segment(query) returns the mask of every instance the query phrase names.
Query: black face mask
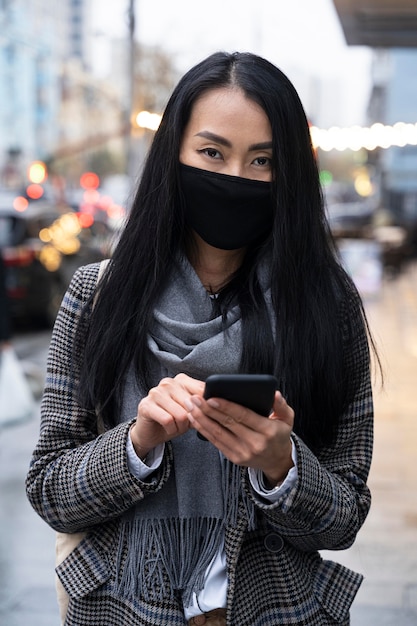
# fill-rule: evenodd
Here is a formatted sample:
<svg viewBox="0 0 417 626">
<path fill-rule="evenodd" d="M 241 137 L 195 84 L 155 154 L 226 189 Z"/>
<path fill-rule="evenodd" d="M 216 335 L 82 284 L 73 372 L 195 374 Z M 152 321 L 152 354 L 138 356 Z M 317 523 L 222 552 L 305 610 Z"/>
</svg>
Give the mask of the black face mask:
<svg viewBox="0 0 417 626">
<path fill-rule="evenodd" d="M 180 175 L 182 191 L 186 202 L 186 218 L 187 222 L 205 242 L 217 248 L 228 250 L 233 250 L 248 246 L 266 236 L 271 229 L 273 221 L 273 213 L 271 193 L 271 183 L 211 172 L 206 170 L 180 164 Z"/>
</svg>

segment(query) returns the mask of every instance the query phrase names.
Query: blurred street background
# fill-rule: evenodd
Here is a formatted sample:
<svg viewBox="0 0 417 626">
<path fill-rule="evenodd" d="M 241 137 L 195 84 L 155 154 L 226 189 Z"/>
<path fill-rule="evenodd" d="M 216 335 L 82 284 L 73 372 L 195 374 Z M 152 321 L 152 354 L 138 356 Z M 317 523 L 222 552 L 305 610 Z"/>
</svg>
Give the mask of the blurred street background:
<svg viewBox="0 0 417 626">
<path fill-rule="evenodd" d="M 186 0 L 162 3 L 140 0 L 104 3 L 99 0 L 2 0 L 0 8 L 0 251 L 5 267 L 12 326 L 11 342 L 37 404 L 32 419 L 0 428 L 0 626 L 57 626 L 59 621 L 54 588 L 54 534 L 31 509 L 24 494 L 24 480 L 39 428 L 39 407 L 52 324 L 71 275 L 78 266 L 111 256 L 147 151 L 169 95 L 181 75 L 202 58 L 220 49 L 256 52 L 274 63 L 292 80 L 304 104 L 317 157 L 329 221 L 342 258 L 362 294 L 382 362 L 386 385 L 375 376 L 375 451 L 370 480 L 373 496 L 372 510 L 352 549 L 328 556 L 364 573 L 365 579 L 352 609 L 352 626 L 417 626 L 417 79 L 417 0 L 265 0 L 260 4 L 245 0 L 211 0 L 209 4 Z"/>
</svg>

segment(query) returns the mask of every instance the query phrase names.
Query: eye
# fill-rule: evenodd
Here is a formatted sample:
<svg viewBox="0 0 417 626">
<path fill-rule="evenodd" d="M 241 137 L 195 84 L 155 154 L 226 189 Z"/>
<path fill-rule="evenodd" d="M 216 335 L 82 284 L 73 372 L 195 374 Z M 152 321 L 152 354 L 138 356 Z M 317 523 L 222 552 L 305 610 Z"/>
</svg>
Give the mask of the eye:
<svg viewBox="0 0 417 626">
<path fill-rule="evenodd" d="M 199 153 L 204 154 L 210 158 L 213 159 L 221 159 L 222 157 L 221 153 L 216 149 L 214 148 L 205 148 L 198 151 Z"/>
<path fill-rule="evenodd" d="M 253 162 L 256 165 L 262 167 L 269 167 L 271 166 L 272 160 L 270 157 L 264 156 L 260 156 L 256 158 L 255 158 Z"/>
</svg>

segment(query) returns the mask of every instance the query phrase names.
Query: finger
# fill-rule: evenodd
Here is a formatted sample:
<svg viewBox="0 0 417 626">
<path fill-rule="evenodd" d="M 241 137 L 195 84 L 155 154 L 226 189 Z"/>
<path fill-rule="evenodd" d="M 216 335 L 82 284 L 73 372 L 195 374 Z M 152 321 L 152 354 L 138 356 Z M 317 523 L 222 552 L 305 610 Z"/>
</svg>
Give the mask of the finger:
<svg viewBox="0 0 417 626">
<path fill-rule="evenodd" d="M 259 464 L 258 459 L 263 453 L 269 437 L 260 432 L 246 426 L 242 421 L 238 422 L 232 416 L 222 413 L 217 410 L 210 412 L 210 416 L 206 415 L 204 410 L 205 404 L 193 398 L 196 404 L 189 417 L 191 425 L 202 435 L 223 453 L 223 455 L 233 463 L 244 466 L 256 466 Z M 262 420 L 265 425 L 269 421 L 265 418 L 254 414 L 255 418 Z M 246 411 L 250 410 L 240 407 Z"/>
<path fill-rule="evenodd" d="M 155 421 L 171 436 L 184 431 L 189 428 L 188 417 L 188 412 L 185 406 L 185 399 L 182 401 L 174 397 L 167 393 L 163 393 L 160 389 L 156 388 L 149 391 L 149 395 L 140 402 L 138 409 L 138 416 L 145 419 Z"/>
<path fill-rule="evenodd" d="M 205 387 L 205 383 L 202 381 L 191 377 L 183 373 L 181 373 L 175 376 L 174 381 L 180 385 L 184 390 L 186 390 L 189 395 L 203 395 Z"/>
<path fill-rule="evenodd" d="M 266 418 L 243 406 L 220 398 L 211 398 L 207 400 L 207 405 L 210 407 L 207 413 L 212 419 L 217 421 L 237 433 L 242 431 L 243 428 L 251 430 L 255 432 L 264 431 L 266 424 Z"/>
<path fill-rule="evenodd" d="M 192 408 L 190 412 L 189 419 L 192 425 L 209 440 L 216 445 L 220 442 L 224 445 L 226 441 L 225 436 L 230 433 L 229 446 L 236 445 L 236 439 L 243 441 L 247 438 L 254 435 L 261 430 L 258 423 L 262 420 L 266 424 L 266 418 L 259 416 L 246 408 L 231 402 L 215 399 L 206 401 L 199 397 L 192 397 Z"/>
<path fill-rule="evenodd" d="M 165 403 L 172 400 L 180 406 L 185 411 L 187 410 L 187 406 L 191 395 L 196 394 L 201 395 L 204 389 L 204 382 L 192 378 L 184 374 L 180 374 L 173 378 L 165 378 L 161 380 L 158 386 L 150 390 L 149 394 L 156 402 L 162 406 L 165 406 Z"/>
<path fill-rule="evenodd" d="M 243 439 L 237 436 L 232 430 L 225 427 L 224 423 L 210 418 L 202 411 L 195 406 L 189 414 L 189 420 L 191 425 L 198 433 L 201 437 L 210 442 L 228 458 L 233 462 L 238 463 L 240 457 L 239 452 Z M 228 422 L 227 416 L 225 416 L 225 422 Z M 229 425 L 233 420 L 230 418 Z"/>
<path fill-rule="evenodd" d="M 271 419 L 281 420 L 292 426 L 294 422 L 294 410 L 288 404 L 281 392 L 277 391 L 275 395 L 273 407 L 273 411 L 269 417 Z"/>
<path fill-rule="evenodd" d="M 164 430 L 168 436 L 168 438 L 171 438 L 179 433 L 181 429 L 181 425 L 183 421 L 180 416 L 174 416 L 172 413 L 157 405 L 144 400 L 139 404 L 138 411 L 137 422 L 144 424 L 149 423 L 153 423 Z"/>
</svg>

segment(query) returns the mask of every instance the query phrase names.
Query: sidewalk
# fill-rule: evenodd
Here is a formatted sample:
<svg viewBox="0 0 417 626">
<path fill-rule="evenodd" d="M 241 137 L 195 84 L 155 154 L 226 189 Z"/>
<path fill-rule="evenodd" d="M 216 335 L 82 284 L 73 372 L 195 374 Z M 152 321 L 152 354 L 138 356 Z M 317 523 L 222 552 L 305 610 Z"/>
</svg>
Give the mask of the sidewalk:
<svg viewBox="0 0 417 626">
<path fill-rule="evenodd" d="M 363 573 L 365 578 L 352 609 L 352 626 L 417 626 L 417 264 L 394 281 L 386 282 L 378 299 L 365 303 L 371 327 L 378 345 L 385 377 L 384 390 L 376 383 L 374 392 L 375 412 L 375 442 L 374 455 L 369 482 L 373 497 L 371 511 L 351 550 L 332 555 L 333 558 Z"/>
<path fill-rule="evenodd" d="M 395 281 L 386 283 L 378 299 L 366 303 L 369 319 L 379 347 L 385 372 L 385 389 L 381 393 L 375 386 L 375 450 L 370 480 L 373 497 L 371 512 L 353 547 L 345 552 L 323 554 L 365 574 L 365 578 L 352 609 L 351 626 L 417 626 L 417 266 Z M 30 456 L 38 435 L 39 421 L 38 415 L 28 423 L 0 431 L 0 626 L 60 626 L 54 590 L 54 534 L 29 506 L 24 493 L 24 481 Z"/>
<path fill-rule="evenodd" d="M 24 481 L 33 448 L 38 436 L 39 426 L 39 419 L 37 414 L 31 421 L 21 425 L 0 430 L 0 626 L 56 626 L 60 624 L 54 589 L 54 533 L 33 510 L 26 499 L 24 488 Z"/>
</svg>

